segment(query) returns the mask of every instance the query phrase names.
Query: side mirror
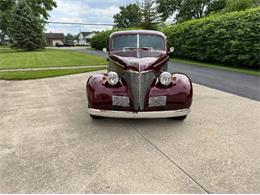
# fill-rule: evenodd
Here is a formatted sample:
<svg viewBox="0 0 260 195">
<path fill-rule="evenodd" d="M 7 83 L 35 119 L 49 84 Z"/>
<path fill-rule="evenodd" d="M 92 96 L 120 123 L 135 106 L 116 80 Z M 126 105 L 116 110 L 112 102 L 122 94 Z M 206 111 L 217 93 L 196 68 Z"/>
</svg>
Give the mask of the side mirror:
<svg viewBox="0 0 260 195">
<path fill-rule="evenodd" d="M 171 47 L 168 52 L 169 53 L 173 53 L 175 51 L 174 47 Z"/>
<path fill-rule="evenodd" d="M 103 52 L 105 53 L 109 52 L 107 50 L 107 48 L 103 48 Z"/>
</svg>

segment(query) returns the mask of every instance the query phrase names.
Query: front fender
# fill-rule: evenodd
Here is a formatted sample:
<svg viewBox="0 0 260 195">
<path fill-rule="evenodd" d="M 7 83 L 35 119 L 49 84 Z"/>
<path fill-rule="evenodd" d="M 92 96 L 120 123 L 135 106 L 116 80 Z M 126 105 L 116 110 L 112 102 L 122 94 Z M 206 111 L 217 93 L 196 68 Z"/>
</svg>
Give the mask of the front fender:
<svg viewBox="0 0 260 195">
<path fill-rule="evenodd" d="M 119 96 L 128 96 L 127 93 L 127 88 L 123 84 L 119 83 L 115 86 L 109 86 L 106 81 L 106 74 L 95 74 L 88 79 L 86 87 L 88 102 L 89 107 L 97 109 L 108 110 L 113 109 L 112 102 L 112 96 L 116 95 Z M 130 109 L 131 108 L 127 109 L 130 110 Z"/>
<path fill-rule="evenodd" d="M 151 89 L 149 95 L 149 97 L 163 96 L 167 96 L 167 100 L 165 110 L 174 110 L 190 108 L 192 103 L 193 93 L 193 88 L 192 83 L 189 77 L 183 74 L 177 73 L 173 75 L 173 79 L 174 77 L 173 83 L 166 87 L 161 85 L 160 83 L 155 84 Z M 152 108 L 148 108 L 149 111 Z"/>
</svg>

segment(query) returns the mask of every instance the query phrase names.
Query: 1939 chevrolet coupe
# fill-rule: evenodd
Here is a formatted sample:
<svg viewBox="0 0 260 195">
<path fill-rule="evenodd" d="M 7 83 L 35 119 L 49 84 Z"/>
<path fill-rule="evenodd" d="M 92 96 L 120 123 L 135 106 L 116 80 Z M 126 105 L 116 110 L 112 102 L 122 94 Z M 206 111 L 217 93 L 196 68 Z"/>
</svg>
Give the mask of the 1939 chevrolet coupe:
<svg viewBox="0 0 260 195">
<path fill-rule="evenodd" d="M 173 47 L 168 51 L 166 37 L 163 33 L 155 31 L 137 30 L 131 31 L 122 31 L 111 34 L 108 40 L 108 48 L 103 50 L 108 53 L 108 72 L 105 74 L 96 74 L 90 77 L 86 87 L 88 99 L 88 112 L 92 118 L 104 117 L 121 118 L 174 118 L 184 120 L 189 113 L 192 102 L 193 90 L 191 81 L 186 75 L 178 73 L 171 73 L 167 71 L 169 58 L 168 53 L 173 52 Z"/>
</svg>

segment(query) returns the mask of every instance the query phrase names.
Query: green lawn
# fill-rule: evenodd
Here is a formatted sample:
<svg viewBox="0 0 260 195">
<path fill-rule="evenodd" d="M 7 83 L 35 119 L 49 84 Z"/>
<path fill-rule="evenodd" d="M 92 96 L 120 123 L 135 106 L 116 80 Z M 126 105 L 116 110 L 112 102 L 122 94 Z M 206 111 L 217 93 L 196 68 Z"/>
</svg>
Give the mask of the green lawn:
<svg viewBox="0 0 260 195">
<path fill-rule="evenodd" d="M 0 72 L 0 80 L 22 80 L 35 79 L 53 77 L 67 75 L 81 73 L 99 70 L 103 69 L 105 68 L 85 68 L 83 69 L 75 69 L 57 70 L 50 70 L 32 71 L 20 71 L 4 72 Z"/>
<path fill-rule="evenodd" d="M 235 67 L 231 67 L 226 65 L 220 64 L 212 64 L 191 60 L 176 58 L 172 58 L 171 61 L 173 62 L 186 64 L 191 65 L 207 67 L 212 68 L 220 69 L 224 70 L 237 72 L 247 74 L 256 76 L 260 76 L 260 70 L 255 69 L 250 69 Z"/>
<path fill-rule="evenodd" d="M 90 55 L 85 54 L 74 51 L 50 49 L 42 50 L 44 51 L 26 52 L 13 50 L 9 48 L 0 48 L 0 69 L 6 69 L 25 68 L 29 68 L 52 67 L 59 67 L 72 66 L 105 65 L 107 61 L 103 58 L 98 56 Z"/>
</svg>

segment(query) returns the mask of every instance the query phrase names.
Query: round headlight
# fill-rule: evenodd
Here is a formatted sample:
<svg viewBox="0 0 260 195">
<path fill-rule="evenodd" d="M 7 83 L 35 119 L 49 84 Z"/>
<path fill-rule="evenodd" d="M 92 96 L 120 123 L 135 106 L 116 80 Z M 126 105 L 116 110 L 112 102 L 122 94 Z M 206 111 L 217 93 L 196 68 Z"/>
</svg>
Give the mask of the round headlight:
<svg viewBox="0 0 260 195">
<path fill-rule="evenodd" d="M 107 75 L 107 82 L 111 85 L 116 85 L 119 81 L 119 77 L 117 73 L 115 72 L 109 72 Z"/>
<path fill-rule="evenodd" d="M 160 83 L 165 86 L 168 86 L 172 81 L 172 75 L 168 72 L 164 72 L 160 74 L 159 79 Z"/>
</svg>

